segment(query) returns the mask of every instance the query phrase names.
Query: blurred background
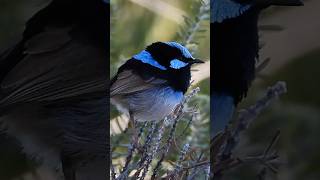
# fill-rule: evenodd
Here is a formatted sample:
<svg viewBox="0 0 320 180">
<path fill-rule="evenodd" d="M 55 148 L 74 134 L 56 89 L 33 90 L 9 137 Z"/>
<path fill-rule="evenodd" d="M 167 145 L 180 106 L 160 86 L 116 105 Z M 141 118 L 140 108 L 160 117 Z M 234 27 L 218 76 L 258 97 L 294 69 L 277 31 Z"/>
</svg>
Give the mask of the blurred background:
<svg viewBox="0 0 320 180">
<path fill-rule="evenodd" d="M 258 155 L 262 153 L 271 140 L 277 130 L 281 131 L 280 138 L 275 148 L 279 150 L 280 160 L 281 165 L 277 174 L 269 172 L 267 179 L 290 180 L 316 180 L 320 179 L 320 143 L 319 139 L 320 135 L 320 97 L 318 93 L 320 92 L 320 22 L 320 1 L 316 0 L 304 0 L 304 7 L 273 7 L 264 12 L 260 18 L 260 25 L 275 25 L 280 26 L 272 31 L 261 31 L 261 42 L 265 44 L 260 53 L 260 59 L 271 58 L 269 65 L 260 73 L 249 93 L 249 98 L 241 104 L 241 109 L 253 104 L 258 98 L 262 97 L 268 86 L 274 85 L 277 81 L 285 81 L 287 84 L 288 92 L 277 100 L 252 123 L 248 131 L 243 134 L 240 145 L 237 149 L 237 154 L 243 157 L 249 155 Z M 257 174 L 261 170 L 261 166 L 254 165 L 250 164 L 233 170 L 226 174 L 225 180 L 245 180 L 258 179 Z"/>
</svg>

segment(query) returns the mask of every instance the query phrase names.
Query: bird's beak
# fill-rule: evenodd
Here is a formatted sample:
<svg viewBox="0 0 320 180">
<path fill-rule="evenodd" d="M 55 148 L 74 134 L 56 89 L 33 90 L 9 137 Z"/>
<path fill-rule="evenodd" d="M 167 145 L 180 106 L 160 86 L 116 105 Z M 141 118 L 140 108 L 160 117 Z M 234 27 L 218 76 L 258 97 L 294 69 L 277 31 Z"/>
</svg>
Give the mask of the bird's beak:
<svg viewBox="0 0 320 180">
<path fill-rule="evenodd" d="M 205 62 L 199 59 L 191 59 L 193 60 L 189 61 L 190 64 L 203 63 Z"/>
<path fill-rule="evenodd" d="M 267 5 L 270 6 L 268 5 L 284 6 L 300 6 L 304 5 L 302 1 L 300 0 L 256 0 L 256 3 L 259 4 Z"/>
</svg>

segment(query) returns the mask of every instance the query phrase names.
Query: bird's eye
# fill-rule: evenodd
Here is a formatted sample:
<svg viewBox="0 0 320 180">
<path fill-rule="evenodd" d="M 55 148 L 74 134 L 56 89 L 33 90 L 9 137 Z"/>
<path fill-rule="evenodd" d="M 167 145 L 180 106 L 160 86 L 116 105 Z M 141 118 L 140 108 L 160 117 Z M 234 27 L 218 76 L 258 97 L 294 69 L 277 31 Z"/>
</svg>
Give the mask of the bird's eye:
<svg viewBox="0 0 320 180">
<path fill-rule="evenodd" d="M 175 60 L 171 60 L 170 63 L 170 67 L 174 69 L 179 69 L 188 65 L 188 63 L 181 61 L 177 59 L 173 59 Z"/>
</svg>

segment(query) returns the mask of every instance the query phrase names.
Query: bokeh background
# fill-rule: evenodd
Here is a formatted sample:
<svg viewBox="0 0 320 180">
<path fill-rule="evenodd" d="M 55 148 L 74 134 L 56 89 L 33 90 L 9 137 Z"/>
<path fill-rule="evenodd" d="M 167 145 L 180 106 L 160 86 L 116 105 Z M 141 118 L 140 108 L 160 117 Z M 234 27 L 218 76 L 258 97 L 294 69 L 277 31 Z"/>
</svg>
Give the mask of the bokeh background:
<svg viewBox="0 0 320 180">
<path fill-rule="evenodd" d="M 262 31 L 260 39 L 263 44 L 265 44 L 260 53 L 260 59 L 271 58 L 269 65 L 260 73 L 249 93 L 248 99 L 241 104 L 241 108 L 247 107 L 255 102 L 259 97 L 262 97 L 267 87 L 272 85 L 278 81 L 285 81 L 287 84 L 288 92 L 272 104 L 268 110 L 263 112 L 254 122 L 246 133 L 243 134 L 240 146 L 237 149 L 237 154 L 243 157 L 249 155 L 258 155 L 262 153 L 271 140 L 277 130 L 281 131 L 280 138 L 275 148 L 279 151 L 281 165 L 277 174 L 270 172 L 268 174 L 267 179 L 289 180 L 316 180 L 320 179 L 320 143 L 319 139 L 320 133 L 320 98 L 319 94 L 320 90 L 320 20 L 320 1 L 316 0 L 304 0 L 305 5 L 301 7 L 272 7 L 265 11 L 260 18 L 260 25 L 273 25 L 280 26 L 271 31 Z M 258 179 L 257 174 L 262 168 L 256 164 L 249 164 L 233 170 L 227 173 L 224 179 L 229 180 L 245 180 Z"/>
</svg>

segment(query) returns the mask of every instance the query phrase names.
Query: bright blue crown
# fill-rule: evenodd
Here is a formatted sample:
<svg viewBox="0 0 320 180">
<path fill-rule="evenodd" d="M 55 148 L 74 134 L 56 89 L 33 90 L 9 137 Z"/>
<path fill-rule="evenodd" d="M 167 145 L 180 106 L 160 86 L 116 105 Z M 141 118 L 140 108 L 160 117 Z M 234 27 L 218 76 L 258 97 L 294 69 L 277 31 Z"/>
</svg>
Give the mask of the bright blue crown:
<svg viewBox="0 0 320 180">
<path fill-rule="evenodd" d="M 186 48 L 180 44 L 176 42 L 165 42 L 165 44 L 166 44 L 173 47 L 178 48 L 182 53 L 184 57 L 185 55 L 185 58 L 190 58 L 194 59 L 192 56 L 192 55 L 187 48 Z"/>
<path fill-rule="evenodd" d="M 247 5 L 240 4 L 235 2 L 231 0 L 211 0 L 210 4 L 211 6 L 211 21 L 212 23 L 216 22 L 221 23 L 223 20 L 233 18 L 238 16 L 242 14 L 246 11 L 250 9 L 252 5 L 249 4 Z"/>
</svg>

